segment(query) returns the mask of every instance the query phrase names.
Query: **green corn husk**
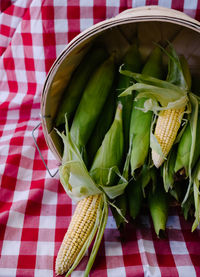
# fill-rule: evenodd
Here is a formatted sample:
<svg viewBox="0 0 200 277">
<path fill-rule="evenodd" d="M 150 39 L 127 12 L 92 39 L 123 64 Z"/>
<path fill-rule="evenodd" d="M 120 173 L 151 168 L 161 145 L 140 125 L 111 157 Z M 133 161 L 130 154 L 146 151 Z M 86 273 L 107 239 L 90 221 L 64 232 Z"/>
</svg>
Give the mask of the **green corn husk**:
<svg viewBox="0 0 200 277">
<path fill-rule="evenodd" d="M 112 214 L 115 220 L 117 228 L 121 231 L 124 228 L 126 221 L 125 219 L 127 214 L 127 201 L 126 194 L 124 193 L 115 198 L 113 202 L 114 206 L 111 205 L 111 208 Z M 119 210 L 120 212 L 120 213 L 118 212 Z M 117 206 L 117 210 L 116 208 Z"/>
<path fill-rule="evenodd" d="M 150 131 L 152 120 L 152 112 L 150 111 L 145 113 L 139 108 L 143 108 L 145 103 L 147 99 L 146 98 L 142 98 L 134 101 L 132 110 L 130 126 L 130 138 L 132 146 L 131 159 L 131 174 L 134 175 L 135 170 L 143 165 L 147 157 L 149 149 L 150 139 Z M 147 74 L 153 77 L 161 78 L 163 77 L 162 52 L 158 47 L 153 50 L 142 71 L 142 74 Z"/>
<path fill-rule="evenodd" d="M 163 231 L 165 231 L 167 219 L 168 217 L 168 207 L 169 205 L 168 200 L 168 196 L 163 187 L 163 186 L 158 185 L 155 190 L 155 191 L 149 193 L 148 202 L 149 207 L 151 216 L 153 221 L 155 231 L 158 237 L 159 235 L 160 237 L 160 232 Z"/>
<path fill-rule="evenodd" d="M 76 144 L 80 151 L 83 153 L 86 145 L 92 133 L 97 122 L 105 102 L 112 86 L 114 79 L 115 73 L 115 69 L 114 56 L 112 56 L 104 62 L 94 73 L 91 77 L 84 91 L 80 102 L 75 114 L 70 131 L 71 136 L 73 140 Z"/>
<path fill-rule="evenodd" d="M 126 190 L 129 209 L 129 213 L 132 219 L 136 219 L 136 218 L 139 214 L 140 211 L 144 200 L 146 196 L 145 190 L 148 185 L 151 184 L 154 190 L 156 183 L 156 172 L 154 167 L 150 168 L 148 165 L 144 164 L 139 175 L 136 180 L 130 182 L 127 187 Z"/>
<path fill-rule="evenodd" d="M 123 107 L 122 114 L 123 122 L 124 144 L 124 152 L 125 156 L 128 151 L 129 143 L 129 139 L 130 121 L 132 109 L 133 96 L 132 95 L 128 95 L 128 96 L 121 98 L 120 99 L 120 103 L 121 103 Z M 136 42 L 131 45 L 129 49 L 125 55 L 122 62 L 127 70 L 130 70 L 136 72 L 140 72 L 141 70 L 142 65 L 142 61 L 137 42 Z M 127 214 L 127 201 L 126 196 L 127 195 L 123 194 L 119 196 L 114 200 L 114 205 L 121 211 L 122 217 L 119 213 L 116 209 L 116 208 L 111 206 L 112 213 L 116 223 L 118 229 L 120 230 L 124 227 L 126 214 Z M 119 74 L 118 77 L 118 82 L 116 90 L 118 95 L 125 89 L 131 85 L 131 78 L 121 74 Z"/>
<path fill-rule="evenodd" d="M 193 194 L 194 200 L 195 210 L 194 217 L 195 215 L 195 220 L 192 226 L 192 232 L 197 228 L 200 222 L 200 189 L 199 191 L 200 183 L 200 162 L 199 160 L 196 166 L 192 177 L 193 187 Z"/>
<path fill-rule="evenodd" d="M 177 157 L 176 159 L 175 168 L 175 172 L 177 172 L 180 170 L 184 170 L 185 176 L 188 177 L 190 172 L 198 159 L 200 155 L 200 146 L 199 142 L 200 136 L 200 119 L 199 106 L 197 102 L 198 101 L 191 101 L 192 106 L 191 117 L 184 132 L 178 145 Z M 193 146 L 194 152 L 195 153 L 191 153 L 191 150 Z"/>
<path fill-rule="evenodd" d="M 93 72 L 97 67 L 99 65 L 108 57 L 108 55 L 105 49 L 101 48 L 94 48 L 85 56 L 78 67 L 73 74 L 64 94 L 61 100 L 61 102 L 58 110 L 56 119 L 55 123 L 56 127 L 57 127 L 65 123 L 65 115 L 67 112 L 68 122 L 71 120 L 74 113 L 78 105 L 85 87 L 90 77 Z"/>
<path fill-rule="evenodd" d="M 168 156 L 168 158 L 164 163 L 162 167 L 162 174 L 164 187 L 166 192 L 168 192 L 170 188 L 171 189 L 172 189 L 174 184 L 175 166 L 177 153 L 177 149 L 175 145 L 174 145 L 171 150 Z"/>
<path fill-rule="evenodd" d="M 124 139 L 124 147 L 125 151 L 123 152 L 127 153 L 129 144 L 129 139 L 130 121 L 132 109 L 133 95 L 127 95 L 126 97 L 120 98 L 120 101 L 123 107 L 123 119 Z M 139 51 L 137 42 L 135 42 L 129 49 L 124 57 L 122 62 L 124 66 L 125 69 L 128 70 L 135 72 L 140 72 L 142 68 L 142 59 Z M 118 95 L 127 88 L 131 85 L 131 83 L 132 79 L 130 77 L 120 74 L 119 73 L 118 79 L 118 83 L 116 91 L 117 91 L 117 95 Z"/>
<path fill-rule="evenodd" d="M 113 121 L 115 112 L 116 102 L 116 96 L 114 90 L 115 89 L 111 89 L 110 93 L 105 103 L 98 121 L 92 134 L 88 142 L 86 147 L 88 156 L 89 163 L 90 165 L 93 160 L 95 155 L 101 144 L 103 140 L 105 135 L 109 129 Z"/>
<path fill-rule="evenodd" d="M 110 186 L 114 184 L 116 180 L 117 174 L 122 163 L 123 152 L 124 146 L 123 132 L 122 113 L 122 107 L 120 103 L 117 108 L 115 117 L 112 125 L 106 135 L 101 145 L 96 154 L 90 170 L 90 174 L 95 182 L 99 185 Z"/>
</svg>

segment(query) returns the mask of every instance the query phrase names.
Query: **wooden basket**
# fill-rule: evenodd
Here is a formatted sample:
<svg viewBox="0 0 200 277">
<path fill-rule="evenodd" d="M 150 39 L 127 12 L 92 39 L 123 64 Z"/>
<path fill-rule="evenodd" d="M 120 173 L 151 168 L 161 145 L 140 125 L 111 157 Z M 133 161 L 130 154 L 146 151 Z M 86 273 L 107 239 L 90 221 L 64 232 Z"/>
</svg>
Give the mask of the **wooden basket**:
<svg viewBox="0 0 200 277">
<path fill-rule="evenodd" d="M 199 76 L 200 68 L 200 23 L 181 12 L 157 6 L 147 6 L 145 7 L 135 8 L 124 11 L 115 17 L 101 22 L 89 28 L 78 35 L 69 43 L 56 60 L 52 66 L 49 72 L 44 85 L 41 101 L 41 105 L 42 125 L 45 138 L 48 146 L 58 161 L 61 161 L 61 150 L 60 141 L 56 132 L 55 132 L 53 123 L 58 108 L 59 102 L 73 72 L 80 62 L 83 57 L 94 43 L 103 43 L 109 52 L 115 50 L 118 54 L 119 60 L 128 48 L 131 42 L 137 35 L 143 59 L 149 54 L 153 46 L 153 42 L 168 40 L 174 43 L 176 49 L 179 54 L 184 54 L 189 63 L 191 70 L 193 76 Z"/>
</svg>

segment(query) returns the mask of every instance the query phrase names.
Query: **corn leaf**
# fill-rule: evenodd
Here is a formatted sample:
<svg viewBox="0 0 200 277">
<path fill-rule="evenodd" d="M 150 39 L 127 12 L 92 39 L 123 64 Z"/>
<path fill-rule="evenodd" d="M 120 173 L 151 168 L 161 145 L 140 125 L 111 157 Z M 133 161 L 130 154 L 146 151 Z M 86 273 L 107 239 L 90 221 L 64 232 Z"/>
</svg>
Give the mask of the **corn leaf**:
<svg viewBox="0 0 200 277">
<path fill-rule="evenodd" d="M 142 83 L 148 85 L 155 86 L 161 88 L 163 88 L 175 91 L 183 95 L 185 95 L 185 91 L 188 91 L 184 89 L 183 89 L 178 86 L 171 83 L 167 81 L 161 80 L 157 78 L 149 76 L 149 75 L 132 72 L 127 70 L 123 70 L 122 67 L 124 66 L 121 66 L 119 70 L 120 72 L 120 73 L 133 78 L 137 83 Z M 120 96 L 125 96 L 122 94 L 120 94 Z"/>
<path fill-rule="evenodd" d="M 193 190 L 194 196 L 195 212 L 194 217 L 195 215 L 195 220 L 192 226 L 192 231 L 194 231 L 196 229 L 200 222 L 200 194 L 199 190 L 200 182 L 200 161 L 199 161 L 196 167 L 193 178 Z"/>
<path fill-rule="evenodd" d="M 174 180 L 175 169 L 174 168 L 176 160 L 176 154 L 177 154 L 176 150 L 176 146 L 173 146 L 173 147 L 170 152 L 168 156 L 168 158 L 164 163 L 162 169 L 163 180 L 165 191 L 168 192 L 170 188 L 171 189 L 173 188 Z"/>
</svg>

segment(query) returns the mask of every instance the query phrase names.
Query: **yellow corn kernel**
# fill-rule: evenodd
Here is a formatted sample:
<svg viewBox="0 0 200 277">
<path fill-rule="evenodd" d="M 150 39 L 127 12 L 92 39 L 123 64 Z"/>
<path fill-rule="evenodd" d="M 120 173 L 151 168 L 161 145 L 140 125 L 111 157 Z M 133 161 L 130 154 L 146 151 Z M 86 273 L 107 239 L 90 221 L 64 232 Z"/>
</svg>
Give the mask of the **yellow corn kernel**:
<svg viewBox="0 0 200 277">
<path fill-rule="evenodd" d="M 89 196 L 79 201 L 77 205 L 69 226 L 59 250 L 56 261 L 56 274 L 61 275 L 69 270 L 73 264 L 76 258 L 92 230 L 96 221 L 97 213 L 102 195 L 98 194 L 100 195 L 95 195 Z"/>
<path fill-rule="evenodd" d="M 152 158 L 154 165 L 158 168 L 161 166 L 164 161 L 164 157 L 168 157 L 167 156 L 176 138 L 178 131 L 180 127 L 185 107 L 178 109 L 170 109 L 162 111 L 160 113 L 158 117 L 154 134 L 157 140 L 160 145 L 162 150 L 163 156 L 159 155 L 155 150 L 152 150 Z"/>
</svg>

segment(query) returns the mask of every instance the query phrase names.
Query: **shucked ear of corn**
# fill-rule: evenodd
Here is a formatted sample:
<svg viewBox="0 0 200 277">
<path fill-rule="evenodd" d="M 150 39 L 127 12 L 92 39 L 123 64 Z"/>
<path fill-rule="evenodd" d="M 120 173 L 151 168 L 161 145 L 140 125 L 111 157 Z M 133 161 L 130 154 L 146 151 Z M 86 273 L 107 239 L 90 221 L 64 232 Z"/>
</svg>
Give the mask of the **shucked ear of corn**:
<svg viewBox="0 0 200 277">
<path fill-rule="evenodd" d="M 86 85 L 91 75 L 98 65 L 104 61 L 108 55 L 105 50 L 104 48 L 93 48 L 83 59 L 78 67 L 73 74 L 66 89 L 66 90 L 63 95 L 61 103 L 58 110 L 55 124 L 57 128 L 60 125 L 65 123 L 65 115 L 67 112 L 68 122 L 72 119 L 72 118 L 75 111 L 78 105 L 83 92 Z"/>
<path fill-rule="evenodd" d="M 181 125 L 181 123 L 186 106 L 187 102 L 186 104 L 179 108 L 174 108 L 161 111 L 159 114 L 156 124 L 154 135 L 158 142 L 160 146 L 162 151 L 163 156 L 152 148 L 152 159 L 156 167 L 160 167 L 164 161 L 170 151 L 175 140 L 179 129 Z M 183 89 L 189 90 L 191 86 L 191 78 L 189 69 L 186 61 L 183 56 L 180 59 L 177 55 L 174 48 L 170 45 L 169 61 L 167 81 L 178 86 Z"/>
<path fill-rule="evenodd" d="M 108 206 L 106 196 L 107 194 L 109 198 L 112 198 L 122 194 L 127 182 L 116 185 L 113 183 L 114 179 L 114 175 L 119 176 L 119 168 L 122 162 L 123 146 L 122 107 L 118 105 L 114 121 L 113 122 L 103 141 L 101 146 L 97 152 L 89 173 L 86 168 L 80 153 L 69 132 L 67 122 L 66 125 L 66 135 L 59 133 L 63 140 L 65 147 L 62 166 L 60 168 L 61 181 L 69 196 L 79 201 L 64 239 L 59 251 L 56 262 L 56 270 L 57 274 L 62 274 L 68 270 L 67 277 L 79 263 L 96 234 L 96 238 L 92 250 L 85 273 L 87 277 L 94 261 L 103 233 L 106 224 L 108 213 Z"/>
</svg>

